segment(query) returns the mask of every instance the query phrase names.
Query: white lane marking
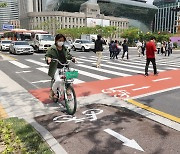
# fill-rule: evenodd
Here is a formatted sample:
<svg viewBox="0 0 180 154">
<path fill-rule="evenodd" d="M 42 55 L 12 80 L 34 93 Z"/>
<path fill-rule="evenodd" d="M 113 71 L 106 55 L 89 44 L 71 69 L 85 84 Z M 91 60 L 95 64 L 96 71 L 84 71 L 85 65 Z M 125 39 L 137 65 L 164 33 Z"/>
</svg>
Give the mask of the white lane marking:
<svg viewBox="0 0 180 154">
<path fill-rule="evenodd" d="M 147 89 L 151 86 L 145 86 L 143 87 L 132 89 L 134 91 L 145 89 Z"/>
<path fill-rule="evenodd" d="M 99 75 L 91 73 L 84 71 L 76 69 L 78 72 L 80 74 L 93 78 L 101 80 L 111 79 L 110 78 Z"/>
<path fill-rule="evenodd" d="M 48 68 L 40 67 L 42 68 L 35 68 L 37 69 L 47 74 L 48 74 Z M 84 81 L 78 79 L 74 79 L 74 83 L 73 81 L 74 84 L 84 83 Z"/>
<path fill-rule="evenodd" d="M 42 80 L 38 81 L 30 82 L 34 84 L 35 83 L 44 83 L 52 81 L 50 80 Z"/>
<path fill-rule="evenodd" d="M 172 79 L 172 77 L 167 77 L 169 78 L 162 78 L 154 80 L 151 81 L 156 82 L 166 80 Z"/>
<path fill-rule="evenodd" d="M 166 92 L 171 90 L 180 89 L 180 86 L 174 87 L 173 88 L 163 89 L 163 90 L 155 91 L 155 92 L 146 93 L 146 94 L 138 95 L 138 96 L 131 97 L 130 99 L 137 99 L 138 98 L 146 97 L 146 96 L 154 95 L 155 94 Z M 128 99 L 129 99 L 129 98 Z"/>
<path fill-rule="evenodd" d="M 104 131 L 109 134 L 113 136 L 119 140 L 123 142 L 123 145 L 136 149 L 142 151 L 144 151 L 138 144 L 134 139 L 131 140 L 120 134 L 110 129 L 105 129 Z"/>
<path fill-rule="evenodd" d="M 39 65 L 43 67 L 45 66 L 49 66 L 46 64 L 35 60 L 29 59 L 25 59 L 26 61 Z"/>
<path fill-rule="evenodd" d="M 111 90 L 118 89 L 126 87 L 134 86 L 136 84 L 127 84 L 129 85 L 124 85 L 115 87 L 109 88 Z"/>
<path fill-rule="evenodd" d="M 21 72 L 16 72 L 17 74 L 22 73 L 28 73 L 33 71 L 19 71 Z"/>
<path fill-rule="evenodd" d="M 114 69 L 119 70 L 130 72 L 139 73 L 144 74 L 144 71 L 137 70 L 129 69 L 128 69 L 124 67 L 122 68 L 123 67 L 118 67 L 104 64 L 102 64 L 100 65 L 105 67 Z M 94 64 L 94 63 L 93 62 L 93 64 Z"/>
<path fill-rule="evenodd" d="M 17 61 L 8 61 L 11 63 L 21 68 L 30 68 L 30 66 L 28 66 Z"/>
<path fill-rule="evenodd" d="M 79 67 L 82 67 L 87 68 L 92 70 L 96 70 L 97 71 L 106 73 L 115 75 L 120 76 L 132 76 L 129 74 L 121 73 L 113 71 L 105 70 L 107 69 L 96 68 L 94 67 L 81 64 L 78 64 Z"/>
</svg>

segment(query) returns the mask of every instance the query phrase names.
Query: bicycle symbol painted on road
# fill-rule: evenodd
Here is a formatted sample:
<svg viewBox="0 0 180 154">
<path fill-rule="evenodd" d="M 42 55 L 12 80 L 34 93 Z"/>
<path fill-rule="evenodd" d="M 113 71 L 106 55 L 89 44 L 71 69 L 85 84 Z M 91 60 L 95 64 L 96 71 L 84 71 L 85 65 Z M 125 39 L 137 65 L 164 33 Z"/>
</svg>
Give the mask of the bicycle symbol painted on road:
<svg viewBox="0 0 180 154">
<path fill-rule="evenodd" d="M 96 115 L 100 114 L 104 111 L 100 109 L 88 109 L 90 110 L 86 110 L 81 113 L 86 116 L 82 118 L 77 118 L 76 116 L 68 115 L 61 115 L 54 118 L 53 119 L 54 122 L 58 123 L 62 123 L 74 121 L 76 123 L 82 122 L 86 120 L 92 121 L 96 121 L 97 120 L 97 116 Z"/>
<path fill-rule="evenodd" d="M 102 93 L 107 94 L 112 94 L 114 97 L 122 99 L 126 99 L 130 97 L 129 95 L 130 93 L 125 90 L 115 90 L 115 88 L 110 88 L 108 89 L 104 89 L 103 88 Z"/>
</svg>

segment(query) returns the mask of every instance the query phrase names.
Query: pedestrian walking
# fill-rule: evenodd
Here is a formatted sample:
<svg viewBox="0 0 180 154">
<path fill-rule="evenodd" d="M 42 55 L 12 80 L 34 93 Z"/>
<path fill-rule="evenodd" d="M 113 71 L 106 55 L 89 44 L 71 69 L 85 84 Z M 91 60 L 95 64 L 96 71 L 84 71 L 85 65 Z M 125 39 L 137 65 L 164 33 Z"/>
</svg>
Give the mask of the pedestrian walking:
<svg viewBox="0 0 180 154">
<path fill-rule="evenodd" d="M 117 60 L 119 58 L 117 57 L 120 52 L 120 49 L 118 47 L 118 41 L 116 39 L 112 45 L 113 55 L 113 59 L 116 57 Z"/>
<path fill-rule="evenodd" d="M 109 46 L 110 58 L 111 60 L 113 57 L 114 52 L 113 54 L 113 48 L 112 48 L 114 41 L 112 39 L 111 42 L 110 41 Z"/>
<path fill-rule="evenodd" d="M 166 42 L 165 45 L 165 56 L 168 55 L 169 56 L 170 55 L 169 42 Z"/>
<path fill-rule="evenodd" d="M 144 40 L 142 43 L 142 53 L 143 57 L 145 55 L 144 51 L 145 53 L 146 44 Z"/>
<path fill-rule="evenodd" d="M 173 43 L 170 39 L 169 42 L 169 46 L 170 54 L 172 54 L 172 50 L 174 46 L 173 47 Z"/>
<path fill-rule="evenodd" d="M 151 37 L 149 41 L 149 42 L 146 43 L 146 61 L 145 72 L 145 76 L 148 76 L 149 75 L 148 72 L 149 63 L 151 62 L 153 66 L 154 74 L 155 75 L 157 75 L 158 74 L 156 66 L 155 56 L 155 52 L 157 51 L 155 44 L 155 38 L 153 37 Z"/>
<path fill-rule="evenodd" d="M 123 45 L 122 43 L 123 50 L 122 59 L 122 61 L 126 52 L 127 54 L 127 61 L 129 58 L 128 53 L 128 49 L 127 40 L 124 40 Z"/>
<path fill-rule="evenodd" d="M 159 54 L 162 46 L 161 43 L 162 42 L 157 42 L 157 45 L 156 45 L 158 52 L 157 50 L 157 54 Z"/>
<path fill-rule="evenodd" d="M 142 43 L 138 40 L 137 44 L 136 44 L 139 57 L 140 57 L 140 56 L 142 52 Z"/>
<path fill-rule="evenodd" d="M 162 42 L 161 50 L 161 54 L 162 56 L 165 52 L 166 48 L 166 42 L 164 42 L 166 41 Z"/>
<path fill-rule="evenodd" d="M 95 42 L 95 51 L 97 56 L 97 60 L 96 67 L 98 68 L 102 67 L 99 65 L 101 64 L 102 56 L 103 48 L 103 44 L 105 44 L 107 43 L 103 40 L 101 35 L 99 34 L 98 33 L 97 38 Z"/>
</svg>

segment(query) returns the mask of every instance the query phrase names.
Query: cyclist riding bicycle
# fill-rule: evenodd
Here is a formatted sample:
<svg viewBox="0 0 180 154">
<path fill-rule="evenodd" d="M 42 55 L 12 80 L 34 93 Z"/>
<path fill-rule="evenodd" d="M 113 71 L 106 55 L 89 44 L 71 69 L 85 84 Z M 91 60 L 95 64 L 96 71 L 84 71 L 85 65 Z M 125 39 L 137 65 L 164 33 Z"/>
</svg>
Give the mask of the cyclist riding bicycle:
<svg viewBox="0 0 180 154">
<path fill-rule="evenodd" d="M 61 34 L 57 34 L 55 37 L 55 44 L 50 47 L 47 51 L 45 55 L 45 59 L 47 63 L 48 65 L 49 63 L 49 68 L 48 75 L 52 77 L 55 81 L 52 86 L 52 89 L 50 91 L 50 96 L 48 97 L 52 98 L 50 99 L 57 98 L 57 88 L 61 89 L 63 86 L 63 79 L 61 79 L 59 73 L 63 67 L 63 66 L 55 61 L 51 60 L 53 59 L 57 59 L 63 64 L 67 63 L 67 60 L 73 60 L 71 61 L 76 62 L 75 56 L 74 58 L 69 52 L 64 45 L 64 43 L 66 40 L 65 36 Z"/>
</svg>

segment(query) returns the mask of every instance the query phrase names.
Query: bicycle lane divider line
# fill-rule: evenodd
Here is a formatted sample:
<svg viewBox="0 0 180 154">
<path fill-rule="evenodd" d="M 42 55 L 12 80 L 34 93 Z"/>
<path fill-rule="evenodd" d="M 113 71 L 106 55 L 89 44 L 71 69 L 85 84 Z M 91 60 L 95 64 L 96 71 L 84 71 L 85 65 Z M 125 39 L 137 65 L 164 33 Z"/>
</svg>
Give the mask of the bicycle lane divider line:
<svg viewBox="0 0 180 154">
<path fill-rule="evenodd" d="M 136 106 L 151 112 L 166 118 L 176 122 L 179 123 L 180 123 L 180 118 L 177 117 L 166 113 L 156 109 L 140 103 L 136 101 L 131 99 L 129 99 L 125 100 L 129 103 L 130 103 Z"/>
<path fill-rule="evenodd" d="M 3 119 L 8 117 L 8 115 L 5 110 L 1 104 L 0 102 L 0 119 Z"/>
</svg>

